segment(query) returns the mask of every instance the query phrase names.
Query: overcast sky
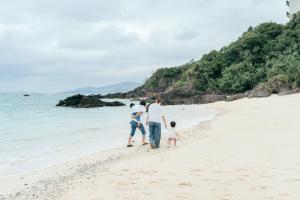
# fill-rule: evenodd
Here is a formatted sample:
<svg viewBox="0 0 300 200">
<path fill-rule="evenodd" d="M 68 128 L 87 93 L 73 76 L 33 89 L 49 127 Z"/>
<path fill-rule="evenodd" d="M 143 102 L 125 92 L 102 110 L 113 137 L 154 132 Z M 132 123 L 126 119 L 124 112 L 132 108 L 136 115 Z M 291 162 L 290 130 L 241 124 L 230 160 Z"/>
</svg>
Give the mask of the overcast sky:
<svg viewBox="0 0 300 200">
<path fill-rule="evenodd" d="M 114 0 L 110 1 L 96 0 L 14 0 L 7 1 L 0 0 L 0 92 L 16 91 L 45 92 L 58 92 L 85 86 L 99 86 L 126 81 L 132 81 L 143 82 L 156 68 L 179 65 L 194 59 L 198 59 L 204 54 L 214 49 L 218 49 L 236 39 L 250 26 L 254 26 L 263 22 L 271 22 L 286 23 L 287 19 L 285 15 L 287 8 L 284 0 Z"/>
</svg>

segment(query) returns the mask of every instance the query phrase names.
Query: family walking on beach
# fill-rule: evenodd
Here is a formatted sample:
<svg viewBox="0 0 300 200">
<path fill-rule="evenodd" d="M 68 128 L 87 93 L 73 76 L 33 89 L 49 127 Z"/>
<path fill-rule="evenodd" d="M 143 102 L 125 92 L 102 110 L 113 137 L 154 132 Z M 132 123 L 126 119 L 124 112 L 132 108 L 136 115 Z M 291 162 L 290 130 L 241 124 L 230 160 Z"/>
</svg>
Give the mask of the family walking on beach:
<svg viewBox="0 0 300 200">
<path fill-rule="evenodd" d="M 166 129 L 168 128 L 161 104 L 162 102 L 160 98 L 156 98 L 154 103 L 150 104 L 146 109 L 146 101 L 141 101 L 139 105 L 130 104 L 131 112 L 131 122 L 130 120 L 131 130 L 130 135 L 129 135 L 127 147 L 132 147 L 132 139 L 135 134 L 137 128 L 142 132 L 142 145 L 147 145 L 146 141 L 146 134 L 145 125 L 149 127 L 149 140 L 151 148 L 155 149 L 160 147 L 161 133 L 161 118 L 163 122 Z M 178 135 L 175 129 L 176 124 L 175 120 L 170 123 L 171 128 L 168 129 L 168 145 L 173 141 L 176 146 L 176 138 Z M 147 118 L 144 117 L 147 112 Z"/>
</svg>

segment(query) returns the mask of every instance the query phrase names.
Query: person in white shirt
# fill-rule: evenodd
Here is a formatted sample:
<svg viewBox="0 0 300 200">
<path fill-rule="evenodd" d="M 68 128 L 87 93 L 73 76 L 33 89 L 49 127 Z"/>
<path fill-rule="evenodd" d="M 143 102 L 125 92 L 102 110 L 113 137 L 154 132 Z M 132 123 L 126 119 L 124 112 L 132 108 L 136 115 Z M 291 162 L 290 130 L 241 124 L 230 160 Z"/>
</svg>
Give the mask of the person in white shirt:
<svg viewBox="0 0 300 200">
<path fill-rule="evenodd" d="M 167 136 L 168 140 L 168 144 L 169 146 L 172 142 L 173 140 L 173 144 L 176 145 L 177 137 L 178 139 L 179 135 L 176 129 L 176 123 L 175 121 L 171 121 L 170 124 L 170 128 L 167 129 Z"/>
<path fill-rule="evenodd" d="M 146 124 L 149 125 L 149 138 L 150 144 L 152 149 L 159 148 L 160 144 L 161 134 L 161 119 L 162 119 L 166 128 L 167 128 L 166 119 L 164 115 L 162 113 L 161 99 L 160 98 L 156 98 L 155 103 L 151 104 L 148 109 L 148 113 L 147 120 Z"/>
<path fill-rule="evenodd" d="M 143 116 L 146 111 L 145 106 L 146 104 L 143 100 L 142 102 L 141 100 L 140 105 L 135 105 L 131 104 L 131 120 L 130 124 L 131 126 L 131 130 L 130 134 L 128 138 L 128 142 L 127 147 L 131 147 L 133 146 L 131 143 L 132 139 L 135 134 L 137 128 L 141 131 L 142 135 L 142 145 L 144 145 L 149 144 L 145 142 L 146 133 L 143 122 Z"/>
</svg>

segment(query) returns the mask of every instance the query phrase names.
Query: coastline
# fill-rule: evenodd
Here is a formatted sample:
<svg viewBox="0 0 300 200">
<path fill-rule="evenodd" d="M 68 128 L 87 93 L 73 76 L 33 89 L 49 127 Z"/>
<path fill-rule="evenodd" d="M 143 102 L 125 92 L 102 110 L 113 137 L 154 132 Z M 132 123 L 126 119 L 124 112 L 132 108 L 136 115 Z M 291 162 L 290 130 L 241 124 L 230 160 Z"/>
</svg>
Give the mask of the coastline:
<svg viewBox="0 0 300 200">
<path fill-rule="evenodd" d="M 133 140 L 136 144 L 134 148 L 126 148 L 125 146 L 126 141 L 124 141 L 124 145 L 110 148 L 111 149 L 102 150 L 74 158 L 71 158 L 61 162 L 50 164 L 41 168 L 32 170 L 24 173 L 13 175 L 9 175 L 4 177 L 0 177 L 0 200 L 5 199 L 38 199 L 42 196 L 37 194 L 39 193 L 44 194 L 45 190 L 53 190 L 49 193 L 57 193 L 51 197 L 47 195 L 47 198 L 57 199 L 57 195 L 60 193 L 61 185 L 67 186 L 68 182 L 78 176 L 85 176 L 89 174 L 89 172 L 96 168 L 102 167 L 130 156 L 138 155 L 145 152 L 152 152 L 148 146 L 142 146 L 139 144 L 140 134 L 137 132 L 137 137 Z M 167 106 L 168 114 L 174 114 L 175 111 L 196 109 L 194 114 L 201 112 L 207 112 L 203 105 L 180 105 L 176 106 Z M 197 123 L 194 122 L 178 130 L 185 132 L 201 124 L 211 120 L 215 117 L 215 113 L 209 113 L 212 114 L 209 118 L 197 118 Z M 159 151 L 163 151 L 166 150 L 166 140 L 162 134 L 162 142 L 163 144 Z M 64 184 L 61 184 L 62 180 Z"/>
<path fill-rule="evenodd" d="M 137 145 L 132 149 L 110 152 L 105 152 L 80 159 L 75 162 L 66 163 L 62 166 L 56 166 L 43 172 L 36 172 L 12 183 L 0 180 L 0 188 L 11 184 L 22 186 L 25 190 L 11 190 L 13 194 L 7 199 L 121 199 L 191 199 L 228 200 L 243 199 L 247 200 L 260 199 L 298 200 L 300 196 L 300 158 L 294 153 L 299 151 L 300 136 L 298 132 L 300 128 L 298 117 L 300 110 L 300 93 L 286 96 L 273 95 L 267 98 L 243 99 L 231 102 L 218 102 L 205 105 L 205 108 L 217 112 L 216 117 L 212 120 L 182 131 L 179 146 L 166 148 L 164 144 L 160 150 L 153 150 Z M 34 177 L 39 182 L 33 182 Z"/>
</svg>

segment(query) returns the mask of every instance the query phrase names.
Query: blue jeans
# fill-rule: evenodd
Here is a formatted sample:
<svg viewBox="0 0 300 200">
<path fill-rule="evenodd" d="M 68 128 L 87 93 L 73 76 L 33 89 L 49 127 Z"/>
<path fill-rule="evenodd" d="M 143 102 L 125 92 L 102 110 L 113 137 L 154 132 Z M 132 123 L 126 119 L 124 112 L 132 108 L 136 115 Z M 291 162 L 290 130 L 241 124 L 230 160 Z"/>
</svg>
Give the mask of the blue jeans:
<svg viewBox="0 0 300 200">
<path fill-rule="evenodd" d="M 150 120 L 149 125 L 149 138 L 150 144 L 156 145 L 154 146 L 158 148 L 160 146 L 161 134 L 161 123 L 155 122 L 151 122 Z"/>
<path fill-rule="evenodd" d="M 142 123 L 141 122 L 139 127 L 138 124 L 136 121 L 132 121 L 130 122 L 131 126 L 131 131 L 130 135 L 133 137 L 135 133 L 137 128 L 141 131 L 143 136 L 145 136 L 146 133 L 144 127 Z"/>
</svg>

